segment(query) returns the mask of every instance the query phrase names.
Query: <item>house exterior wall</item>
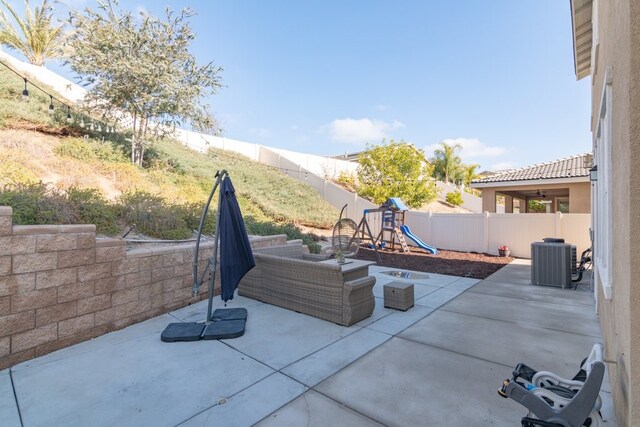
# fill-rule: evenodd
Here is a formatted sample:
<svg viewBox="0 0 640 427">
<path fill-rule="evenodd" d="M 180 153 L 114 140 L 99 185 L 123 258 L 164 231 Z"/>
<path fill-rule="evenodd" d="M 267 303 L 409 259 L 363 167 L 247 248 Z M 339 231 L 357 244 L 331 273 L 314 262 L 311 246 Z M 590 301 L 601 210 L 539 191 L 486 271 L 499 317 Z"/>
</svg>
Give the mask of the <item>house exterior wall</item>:
<svg viewBox="0 0 640 427">
<path fill-rule="evenodd" d="M 568 186 L 569 190 L 569 207 L 570 213 L 591 213 L 591 183 L 580 183 L 578 184 L 571 184 Z"/>
<path fill-rule="evenodd" d="M 495 189 L 491 188 L 483 188 L 482 191 L 482 211 L 490 213 L 496 213 L 496 193 Z"/>
<path fill-rule="evenodd" d="M 15 364 L 185 306 L 207 297 L 207 286 L 203 285 L 197 299 L 192 296 L 192 266 L 195 244 L 125 250 L 123 239 L 96 239 L 94 225 L 58 225 L 12 226 L 12 208 L 0 206 L 0 371 Z M 286 244 L 286 235 L 252 238 L 251 243 L 253 248 Z M 207 260 L 213 253 L 212 244 L 202 244 L 199 256 L 200 271 L 204 271 Z"/>
<path fill-rule="evenodd" d="M 612 196 L 612 288 L 611 299 L 605 299 L 602 288 L 598 287 L 598 309 L 606 346 L 605 357 L 608 366 L 618 425 L 637 425 L 640 421 L 640 287 L 638 283 L 640 276 L 640 208 L 640 127 L 640 2 L 633 0 L 620 0 L 615 2 L 605 1 L 594 2 L 598 7 L 599 47 L 597 59 L 592 54 L 592 131 L 596 132 L 607 68 L 612 76 L 611 118 L 612 122 L 611 154 L 612 176 L 611 192 Z"/>
</svg>

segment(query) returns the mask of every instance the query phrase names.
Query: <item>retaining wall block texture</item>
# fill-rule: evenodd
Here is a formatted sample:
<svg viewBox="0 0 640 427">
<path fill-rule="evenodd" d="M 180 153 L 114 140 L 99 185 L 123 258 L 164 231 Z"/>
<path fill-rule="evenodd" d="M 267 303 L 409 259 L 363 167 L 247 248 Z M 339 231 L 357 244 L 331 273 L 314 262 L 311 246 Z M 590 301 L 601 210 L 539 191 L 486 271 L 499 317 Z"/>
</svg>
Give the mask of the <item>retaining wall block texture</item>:
<svg viewBox="0 0 640 427">
<path fill-rule="evenodd" d="M 12 208 L 0 206 L 0 370 L 21 362 L 104 334 L 199 301 L 207 298 L 209 274 L 205 276 L 197 298 L 192 296 L 192 266 L 195 244 L 183 244 L 158 248 L 138 248 L 127 251 L 123 239 L 96 239 L 95 225 L 48 225 L 12 226 Z M 286 244 L 286 235 L 251 238 L 253 248 Z M 199 276 L 203 272 L 213 252 L 212 243 L 202 243 L 198 264 Z M 219 294 L 219 274 L 214 293 Z"/>
<path fill-rule="evenodd" d="M 11 235 L 12 233 L 12 208 L 8 207 L 0 206 L 0 236 Z"/>
</svg>

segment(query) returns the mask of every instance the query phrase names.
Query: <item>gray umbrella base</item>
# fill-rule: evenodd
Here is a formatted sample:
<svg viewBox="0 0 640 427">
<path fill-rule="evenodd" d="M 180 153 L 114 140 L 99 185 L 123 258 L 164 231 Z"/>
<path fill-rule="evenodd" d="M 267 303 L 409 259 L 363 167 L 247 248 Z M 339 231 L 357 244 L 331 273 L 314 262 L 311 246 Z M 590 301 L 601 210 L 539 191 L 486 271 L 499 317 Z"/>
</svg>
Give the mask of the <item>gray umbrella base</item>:
<svg viewBox="0 0 640 427">
<path fill-rule="evenodd" d="M 231 320 L 215 321 L 207 325 L 202 335 L 202 340 L 213 340 L 237 338 L 245 334 L 245 324 L 246 320 Z"/>
<path fill-rule="evenodd" d="M 201 339 L 202 333 L 206 325 L 203 323 L 188 322 L 190 323 L 170 323 L 161 334 L 161 340 L 164 342 L 193 341 L 197 341 Z"/>
<path fill-rule="evenodd" d="M 185 323 L 170 323 L 161 334 L 161 340 L 164 342 L 197 341 L 201 339 L 207 340 L 230 339 L 239 337 L 244 334 L 247 315 L 247 310 L 243 308 L 234 308 L 230 309 L 219 309 L 215 310 L 212 316 L 212 323 L 208 324 L 191 322 Z"/>
<path fill-rule="evenodd" d="M 228 309 L 217 309 L 213 312 L 212 317 L 213 321 L 220 320 L 246 320 L 248 314 L 246 308 L 230 308 Z"/>
</svg>

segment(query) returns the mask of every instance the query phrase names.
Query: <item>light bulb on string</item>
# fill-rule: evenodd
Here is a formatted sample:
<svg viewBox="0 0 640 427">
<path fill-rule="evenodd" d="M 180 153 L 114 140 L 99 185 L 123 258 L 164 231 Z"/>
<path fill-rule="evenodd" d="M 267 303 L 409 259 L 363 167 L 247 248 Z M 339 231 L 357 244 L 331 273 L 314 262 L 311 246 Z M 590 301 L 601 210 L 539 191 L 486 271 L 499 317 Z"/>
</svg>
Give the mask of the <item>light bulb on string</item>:
<svg viewBox="0 0 640 427">
<path fill-rule="evenodd" d="M 71 107 L 67 106 L 68 109 L 66 118 L 66 122 L 70 124 L 71 122 L 72 124 L 72 118 L 70 110 L 70 108 Z"/>
<path fill-rule="evenodd" d="M 51 115 L 55 114 L 54 113 L 53 97 L 54 96 L 50 95 L 50 104 L 48 109 L 48 113 Z"/>
<path fill-rule="evenodd" d="M 24 78 L 24 89 L 22 93 L 22 100 L 26 102 L 30 101 L 29 100 L 29 92 L 27 88 L 27 80 L 28 79 Z"/>
<path fill-rule="evenodd" d="M 82 128 L 86 127 L 85 126 L 84 118 L 81 118 L 80 127 Z"/>
</svg>

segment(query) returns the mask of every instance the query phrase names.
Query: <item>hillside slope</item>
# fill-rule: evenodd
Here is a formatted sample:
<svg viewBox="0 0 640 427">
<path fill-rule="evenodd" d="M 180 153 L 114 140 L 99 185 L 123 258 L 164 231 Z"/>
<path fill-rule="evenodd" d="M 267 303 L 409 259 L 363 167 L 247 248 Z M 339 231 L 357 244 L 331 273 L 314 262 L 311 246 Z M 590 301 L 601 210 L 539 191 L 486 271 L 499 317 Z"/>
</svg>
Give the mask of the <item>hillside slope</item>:
<svg viewBox="0 0 640 427">
<path fill-rule="evenodd" d="M 329 205 L 309 186 L 290 178 L 280 171 L 251 161 L 241 156 L 213 150 L 206 154 L 198 153 L 167 139 L 154 142 L 147 151 L 148 155 L 144 169 L 129 163 L 127 135 L 102 133 L 78 126 L 79 118 L 74 112 L 74 124 L 68 125 L 65 121 L 66 109 L 58 104 L 54 116 L 47 113 L 49 98 L 31 86 L 29 103 L 21 101 L 22 79 L 6 69 L 0 69 L 0 187 L 40 181 L 64 190 L 72 187 L 98 189 L 106 198 L 116 199 L 124 193 L 140 191 L 162 196 L 170 203 L 204 203 L 215 180 L 214 176 L 217 170 L 226 169 L 233 181 L 243 213 L 251 219 L 256 234 L 279 231 L 268 225 L 289 227 L 297 225 L 325 228 L 331 227 L 339 213 Z"/>
</svg>

